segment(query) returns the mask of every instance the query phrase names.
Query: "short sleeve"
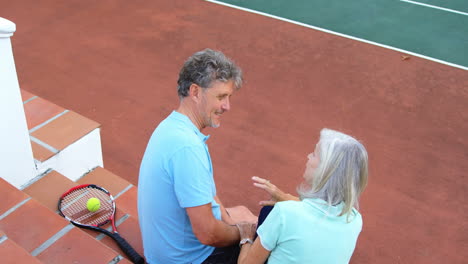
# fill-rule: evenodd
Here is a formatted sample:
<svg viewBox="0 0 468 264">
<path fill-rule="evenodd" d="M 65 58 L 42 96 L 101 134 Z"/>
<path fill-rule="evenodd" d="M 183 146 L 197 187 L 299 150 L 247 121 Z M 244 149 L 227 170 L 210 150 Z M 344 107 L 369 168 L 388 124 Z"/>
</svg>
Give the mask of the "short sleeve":
<svg viewBox="0 0 468 264">
<path fill-rule="evenodd" d="M 261 244 L 266 250 L 271 251 L 276 247 L 280 240 L 280 236 L 283 224 L 283 220 L 279 203 L 277 203 L 272 210 L 260 227 L 258 228 L 257 233 L 261 240 Z"/>
<path fill-rule="evenodd" d="M 171 158 L 169 163 L 173 172 L 174 187 L 176 196 L 181 207 L 193 207 L 211 203 L 214 196 L 214 183 L 208 157 L 205 149 L 202 147 L 186 147 L 176 152 Z"/>
</svg>

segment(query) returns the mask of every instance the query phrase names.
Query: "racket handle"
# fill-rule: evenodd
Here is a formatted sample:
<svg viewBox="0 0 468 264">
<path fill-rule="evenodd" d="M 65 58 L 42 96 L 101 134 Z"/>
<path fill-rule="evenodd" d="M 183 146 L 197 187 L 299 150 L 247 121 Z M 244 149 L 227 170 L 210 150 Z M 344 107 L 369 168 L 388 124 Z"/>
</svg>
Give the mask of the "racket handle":
<svg viewBox="0 0 468 264">
<path fill-rule="evenodd" d="M 117 233 L 112 233 L 112 237 L 117 243 L 121 249 L 127 256 L 130 260 L 132 262 L 136 264 L 143 264 L 145 263 L 144 258 L 139 255 L 128 242 L 124 239 Z"/>
</svg>

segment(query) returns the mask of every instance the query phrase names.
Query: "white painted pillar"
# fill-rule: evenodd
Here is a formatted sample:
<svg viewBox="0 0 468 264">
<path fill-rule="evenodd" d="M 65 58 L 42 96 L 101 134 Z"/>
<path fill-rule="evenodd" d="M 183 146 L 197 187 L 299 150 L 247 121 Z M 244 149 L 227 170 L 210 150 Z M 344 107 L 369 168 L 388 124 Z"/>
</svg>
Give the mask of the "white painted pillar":
<svg viewBox="0 0 468 264">
<path fill-rule="evenodd" d="M 22 100 L 15 66 L 10 38 L 16 30 L 15 23 L 0 17 L 0 176 L 11 184 L 18 188 L 24 185 L 35 177 L 35 165 Z"/>
</svg>

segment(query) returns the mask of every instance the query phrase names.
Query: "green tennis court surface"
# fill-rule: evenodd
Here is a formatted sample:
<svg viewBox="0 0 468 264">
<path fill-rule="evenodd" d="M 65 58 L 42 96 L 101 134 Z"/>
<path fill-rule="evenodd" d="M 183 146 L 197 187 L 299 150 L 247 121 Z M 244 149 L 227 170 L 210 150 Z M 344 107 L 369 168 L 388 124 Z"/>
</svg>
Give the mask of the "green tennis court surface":
<svg viewBox="0 0 468 264">
<path fill-rule="evenodd" d="M 267 15 L 289 20 L 346 35 L 350 37 L 377 43 L 383 46 L 421 55 L 430 59 L 468 70 L 468 1 L 464 0 L 445 1 L 441 0 L 355 0 L 351 1 L 333 0 L 297 0 L 293 1 L 283 0 L 237 0 L 213 1 L 207 0 L 211 2 L 224 3 Z"/>
</svg>

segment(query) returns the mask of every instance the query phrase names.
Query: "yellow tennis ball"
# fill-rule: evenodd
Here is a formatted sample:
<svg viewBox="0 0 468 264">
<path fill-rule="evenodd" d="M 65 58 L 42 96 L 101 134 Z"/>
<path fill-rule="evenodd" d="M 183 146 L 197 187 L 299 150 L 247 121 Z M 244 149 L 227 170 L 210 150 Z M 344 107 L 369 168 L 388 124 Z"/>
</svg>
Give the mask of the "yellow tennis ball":
<svg viewBox="0 0 468 264">
<path fill-rule="evenodd" d="M 87 209 L 91 212 L 96 212 L 100 207 L 101 206 L 100 201 L 98 198 L 92 197 L 87 202 Z"/>
</svg>

